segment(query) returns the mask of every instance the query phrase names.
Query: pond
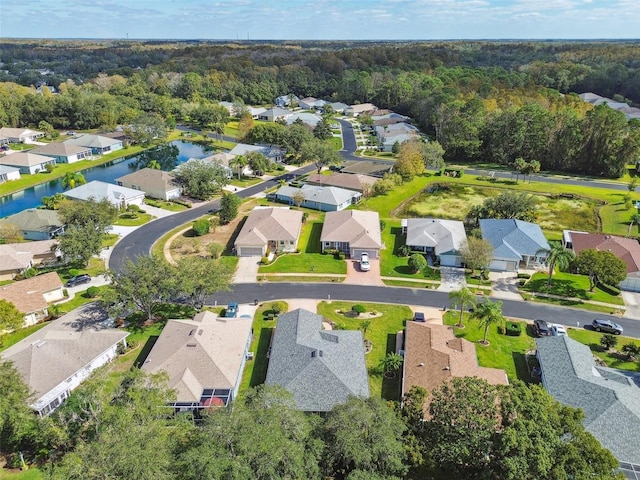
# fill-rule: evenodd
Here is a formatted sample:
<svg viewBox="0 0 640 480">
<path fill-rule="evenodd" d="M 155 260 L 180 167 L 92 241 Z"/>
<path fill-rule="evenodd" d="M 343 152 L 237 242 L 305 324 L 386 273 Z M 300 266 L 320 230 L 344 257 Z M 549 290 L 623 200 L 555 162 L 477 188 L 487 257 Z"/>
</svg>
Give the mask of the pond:
<svg viewBox="0 0 640 480">
<path fill-rule="evenodd" d="M 178 140 L 145 151 L 135 156 L 121 158 L 99 166 L 89 168 L 81 171 L 87 181 L 99 180 L 110 183 L 115 183 L 115 179 L 145 167 L 152 161 L 156 161 L 162 170 L 169 171 L 190 158 L 202 158 L 213 153 L 211 148 L 195 144 L 182 140 Z M 4 197 L 0 197 L 0 219 L 30 208 L 35 208 L 41 205 L 41 197 L 50 196 L 64 191 L 60 178 Z"/>
</svg>

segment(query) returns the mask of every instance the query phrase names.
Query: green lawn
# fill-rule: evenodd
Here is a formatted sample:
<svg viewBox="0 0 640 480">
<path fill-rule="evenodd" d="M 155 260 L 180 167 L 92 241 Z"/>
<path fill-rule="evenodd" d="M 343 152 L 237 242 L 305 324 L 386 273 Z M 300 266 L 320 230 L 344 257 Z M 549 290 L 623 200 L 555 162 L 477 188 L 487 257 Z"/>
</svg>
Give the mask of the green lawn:
<svg viewBox="0 0 640 480">
<path fill-rule="evenodd" d="M 420 289 L 422 288 L 437 289 L 440 284 L 436 282 L 432 283 L 428 282 L 414 282 L 407 280 L 399 280 L 383 279 L 383 283 L 388 286 L 392 286 L 412 288 Z"/>
<path fill-rule="evenodd" d="M 331 255 L 313 253 L 297 254 L 296 253 L 279 255 L 274 262 L 268 265 L 263 265 L 259 267 L 259 273 L 309 273 L 346 274 L 347 270 L 347 266 L 345 260 L 337 260 Z"/>
<path fill-rule="evenodd" d="M 534 298 L 533 294 L 525 293 L 520 292 L 525 300 L 529 300 L 540 303 L 546 303 L 554 305 L 569 307 L 609 314 L 616 314 L 618 312 L 616 307 L 610 307 L 586 302 L 579 300 L 575 300 L 552 298 L 536 295 Z"/>
<path fill-rule="evenodd" d="M 382 239 L 386 248 L 380 251 L 381 259 L 381 276 L 410 278 L 417 279 L 440 280 L 440 271 L 437 269 L 428 268 L 423 272 L 413 273 L 408 266 L 408 261 L 409 257 L 400 257 L 396 255 L 399 248 L 405 244 L 406 240 L 406 236 L 401 233 L 400 221 L 393 219 L 385 219 L 386 225 L 382 233 Z"/>
<path fill-rule="evenodd" d="M 590 347 L 592 353 L 605 362 L 608 367 L 633 371 L 640 371 L 640 363 L 637 361 L 631 361 L 623 354 L 616 351 L 609 352 L 604 350 L 599 343 L 603 334 L 590 330 L 575 328 L 568 328 L 567 330 L 570 337 Z M 617 337 L 618 343 L 614 350 L 620 350 L 624 344 L 633 343 L 640 346 L 640 340 L 627 337 Z"/>
<path fill-rule="evenodd" d="M 369 318 L 367 313 L 361 315 L 362 318 L 350 318 L 337 311 L 350 311 L 355 302 L 320 302 L 318 306 L 318 313 L 337 324 L 340 329 L 360 329 L 364 320 L 370 320 L 371 324 L 366 333 L 365 338 L 373 343 L 373 349 L 366 357 L 366 363 L 369 374 L 369 382 L 371 395 L 389 400 L 398 400 L 400 393 L 400 380 L 399 376 L 393 379 L 384 379 L 380 363 L 382 359 L 388 352 L 395 351 L 396 334 L 403 329 L 406 320 L 412 318 L 412 313 L 409 307 L 395 305 L 362 303 L 365 307 L 367 312 L 380 312 L 383 316 Z"/>
<path fill-rule="evenodd" d="M 19 342 L 21 340 L 34 333 L 47 324 L 45 323 L 42 323 L 27 327 L 26 327 L 4 335 L 0 337 L 0 352 Z"/>
<path fill-rule="evenodd" d="M 42 472 L 37 468 L 30 468 L 29 470 L 23 471 L 8 471 L 4 469 L 0 469 L 0 480 L 39 480 L 43 478 Z"/>
<path fill-rule="evenodd" d="M 189 208 L 185 206 L 175 202 L 146 198 L 145 200 L 145 204 L 170 211 L 174 212 L 178 212 L 183 211 Z"/>
<path fill-rule="evenodd" d="M 498 333 L 497 325 L 490 326 L 487 338 L 490 344 L 486 347 L 476 342 L 484 338 L 484 329 L 480 327 L 478 322 L 470 319 L 469 315 L 465 312 L 463 322 L 465 329 L 455 329 L 456 336 L 464 338 L 476 344 L 476 349 L 479 365 L 485 367 L 499 368 L 506 371 L 510 381 L 518 379 L 528 382 L 532 381 L 526 364 L 525 353 L 530 350 L 535 350 L 535 342 L 530 324 L 525 328 L 526 322 L 517 322 L 523 325 L 523 333 L 519 336 L 509 336 Z M 454 310 L 446 313 L 444 317 L 446 325 L 454 325 L 459 319 L 459 313 Z"/>
<path fill-rule="evenodd" d="M 620 295 L 612 295 L 596 287 L 593 292 L 589 292 L 589 278 L 583 275 L 579 275 L 562 272 L 556 272 L 553 277 L 551 286 L 547 287 L 548 274 L 539 272 L 534 274 L 528 282 L 524 286 L 520 287 L 523 291 L 532 292 L 545 293 L 584 300 L 592 300 L 617 305 L 624 305 L 624 301 Z"/>
<path fill-rule="evenodd" d="M 126 218 L 128 214 L 120 214 L 116 220 L 112 225 L 125 226 L 140 226 L 145 224 L 154 218 L 156 218 L 147 213 L 141 214 L 136 214 L 134 218 Z"/>
</svg>

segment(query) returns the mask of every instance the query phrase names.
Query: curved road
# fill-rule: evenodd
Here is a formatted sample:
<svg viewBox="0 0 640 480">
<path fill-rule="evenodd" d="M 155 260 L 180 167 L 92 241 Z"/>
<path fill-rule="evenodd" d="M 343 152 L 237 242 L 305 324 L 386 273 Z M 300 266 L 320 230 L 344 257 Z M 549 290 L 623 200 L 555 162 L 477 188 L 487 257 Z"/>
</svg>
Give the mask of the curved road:
<svg viewBox="0 0 640 480">
<path fill-rule="evenodd" d="M 377 287 L 339 284 L 285 283 L 272 283 L 238 284 L 233 286 L 231 291 L 218 294 L 208 299 L 209 303 L 227 304 L 232 301 L 249 303 L 257 299 L 262 302 L 279 299 L 296 298 L 350 300 L 436 307 L 449 306 L 448 293 L 426 290 L 392 287 Z M 156 220 L 142 226 L 120 240 L 114 247 L 109 260 L 109 268 L 118 272 L 126 260 L 149 255 L 154 242 L 172 229 L 196 219 L 210 210 L 218 210 L 220 200 L 215 200 L 197 208 Z M 570 326 L 590 324 L 594 317 L 609 317 L 624 327 L 626 335 L 640 338 L 640 322 L 633 319 L 610 316 L 577 309 L 530 302 L 503 300 L 503 311 L 506 316 L 531 320 L 540 318 Z M 312 164 L 245 189 L 237 194 L 244 198 L 276 186 L 280 180 L 287 180 L 299 175 L 306 174 L 314 169 Z M 344 120 L 339 120 L 342 126 L 343 136 L 343 148 L 341 154 L 345 160 L 364 160 L 353 154 L 357 147 L 352 125 Z M 620 190 L 627 190 L 626 185 L 605 183 L 597 181 L 548 177 L 541 177 L 545 182 L 573 185 L 583 185 Z M 471 174 L 487 174 L 484 170 L 466 170 Z M 501 178 L 510 178 L 511 174 L 503 172 L 495 172 Z"/>
</svg>

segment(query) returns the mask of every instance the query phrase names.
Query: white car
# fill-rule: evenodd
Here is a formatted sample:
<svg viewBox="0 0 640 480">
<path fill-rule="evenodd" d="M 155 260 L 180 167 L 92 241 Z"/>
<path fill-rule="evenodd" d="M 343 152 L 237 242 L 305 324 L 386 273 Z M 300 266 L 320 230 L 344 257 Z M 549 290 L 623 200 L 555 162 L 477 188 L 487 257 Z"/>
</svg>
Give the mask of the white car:
<svg viewBox="0 0 640 480">
<path fill-rule="evenodd" d="M 551 331 L 553 336 L 566 336 L 568 335 L 564 325 L 555 324 L 551 326 Z"/>
<path fill-rule="evenodd" d="M 368 253 L 364 252 L 361 254 L 360 263 L 360 270 L 363 271 L 369 271 L 370 269 L 370 263 Z"/>
</svg>

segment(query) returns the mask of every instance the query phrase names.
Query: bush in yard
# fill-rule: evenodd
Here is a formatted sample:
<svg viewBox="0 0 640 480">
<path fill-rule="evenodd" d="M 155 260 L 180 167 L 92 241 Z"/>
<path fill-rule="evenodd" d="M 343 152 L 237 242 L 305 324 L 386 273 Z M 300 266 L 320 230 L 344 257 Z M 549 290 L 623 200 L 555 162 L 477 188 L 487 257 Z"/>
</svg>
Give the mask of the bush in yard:
<svg viewBox="0 0 640 480">
<path fill-rule="evenodd" d="M 610 350 L 615 347 L 618 343 L 618 338 L 615 336 L 611 334 L 605 334 L 600 338 L 600 343 L 606 350 Z"/>
<path fill-rule="evenodd" d="M 210 228 L 210 224 L 208 220 L 206 219 L 200 219 L 195 222 L 193 226 L 194 231 L 197 236 L 201 236 L 206 234 L 209 232 Z"/>
<path fill-rule="evenodd" d="M 276 315 L 278 315 L 284 311 L 285 309 L 285 305 L 281 302 L 274 302 L 271 307 L 271 311 Z"/>
<path fill-rule="evenodd" d="M 409 247 L 410 246 L 404 245 L 398 249 L 398 251 L 397 255 L 400 257 L 408 257 L 411 251 Z"/>
<path fill-rule="evenodd" d="M 303 212 L 302 221 L 304 223 L 306 223 L 308 218 L 308 212 Z"/>
<path fill-rule="evenodd" d="M 500 324 L 497 328 L 498 334 L 500 335 L 504 335 L 505 333 L 505 327 L 501 325 Z"/>
<path fill-rule="evenodd" d="M 86 296 L 89 298 L 94 298 L 98 296 L 99 295 L 99 291 L 98 287 L 94 286 L 90 286 L 92 287 L 87 288 L 86 292 Z"/>
<path fill-rule="evenodd" d="M 207 247 L 208 251 L 212 258 L 216 259 L 220 257 L 224 250 L 224 246 L 220 243 L 212 242 Z"/>
<path fill-rule="evenodd" d="M 352 306 L 351 310 L 355 313 L 359 315 L 365 312 L 366 312 L 366 308 L 362 305 L 361 304 L 357 304 Z"/>
<path fill-rule="evenodd" d="M 261 258 L 261 263 L 264 265 L 266 265 L 270 263 L 269 258 L 266 256 L 265 256 Z"/>
<path fill-rule="evenodd" d="M 408 265 L 412 272 L 415 273 L 422 271 L 426 267 L 428 266 L 428 263 L 424 256 L 420 254 L 414 254 L 409 257 L 408 261 Z"/>
<path fill-rule="evenodd" d="M 527 273 L 518 273 L 517 276 L 518 279 L 530 279 L 531 277 L 531 275 Z"/>
<path fill-rule="evenodd" d="M 345 253 L 339 250 L 337 250 L 334 254 L 334 258 L 338 260 L 344 260 L 346 257 Z"/>
<path fill-rule="evenodd" d="M 78 269 L 69 269 L 68 273 L 69 275 L 69 276 L 73 277 L 77 276 L 81 274 L 81 271 Z"/>
<path fill-rule="evenodd" d="M 640 357 L 640 345 L 637 344 L 633 342 L 629 342 L 629 343 L 623 345 L 621 349 L 622 352 L 625 353 L 630 360 L 633 359 Z"/>
<path fill-rule="evenodd" d="M 522 332 L 522 328 L 520 323 L 508 321 L 507 323 L 506 321 L 506 334 L 510 336 L 520 336 Z"/>
</svg>

